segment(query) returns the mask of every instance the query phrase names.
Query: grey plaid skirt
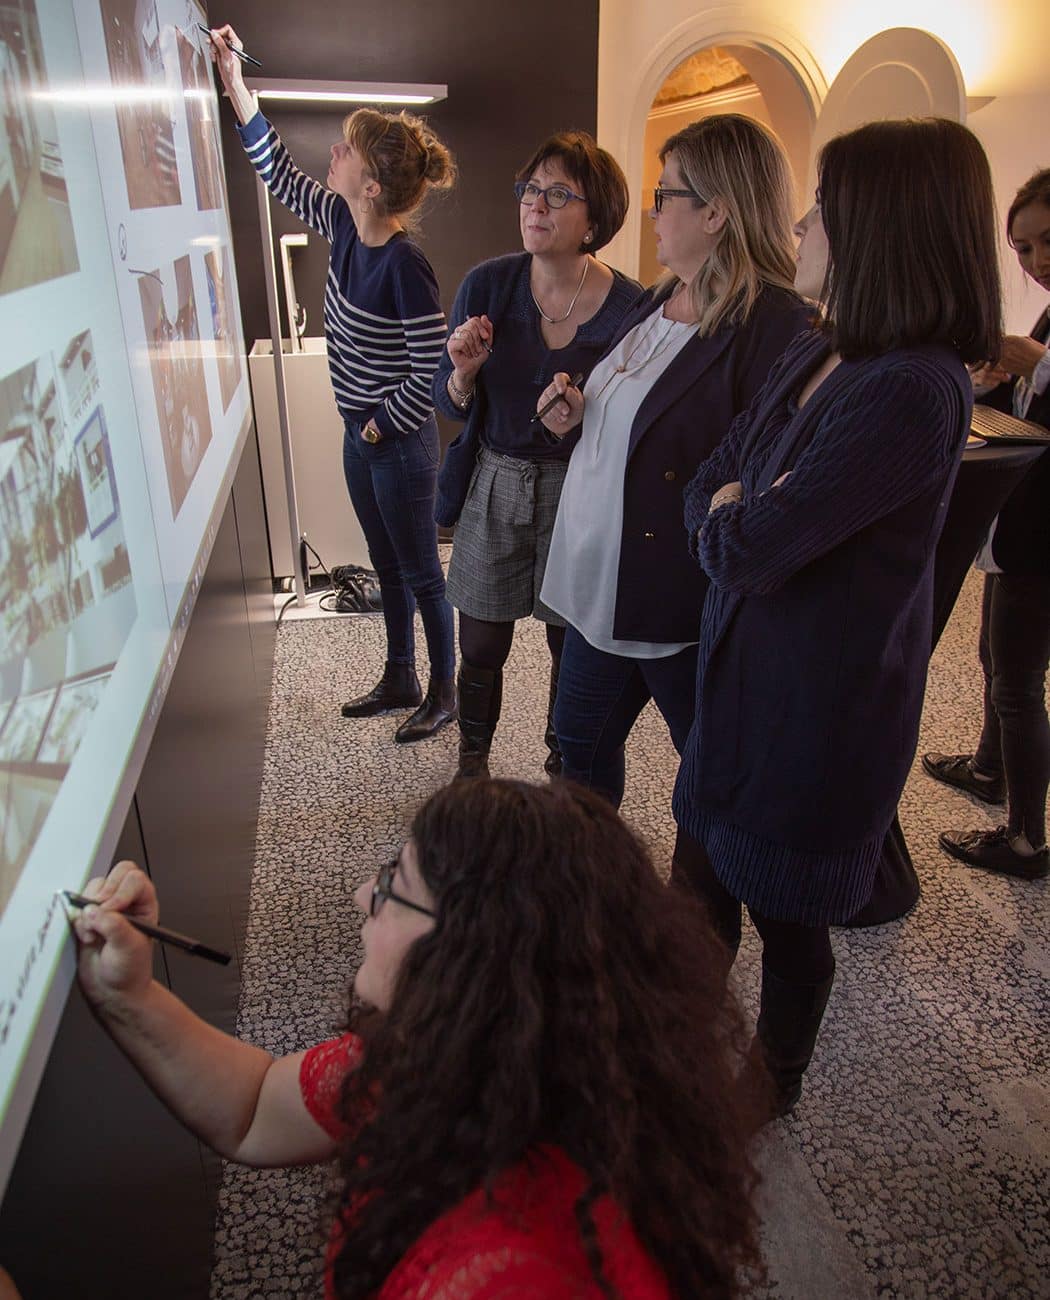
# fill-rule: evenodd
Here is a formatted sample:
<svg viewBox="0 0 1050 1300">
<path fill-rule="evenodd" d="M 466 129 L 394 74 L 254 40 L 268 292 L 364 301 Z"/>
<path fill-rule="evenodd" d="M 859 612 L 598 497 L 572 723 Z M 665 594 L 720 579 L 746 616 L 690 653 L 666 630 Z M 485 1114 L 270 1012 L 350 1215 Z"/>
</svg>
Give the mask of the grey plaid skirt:
<svg viewBox="0 0 1050 1300">
<path fill-rule="evenodd" d="M 474 619 L 496 622 L 510 622 L 530 615 L 556 626 L 565 626 L 564 620 L 539 600 L 555 517 L 568 463 L 550 460 L 532 461 L 506 456 L 482 446 L 460 518 L 456 524 L 446 590 L 447 598 L 453 606 Z"/>
</svg>

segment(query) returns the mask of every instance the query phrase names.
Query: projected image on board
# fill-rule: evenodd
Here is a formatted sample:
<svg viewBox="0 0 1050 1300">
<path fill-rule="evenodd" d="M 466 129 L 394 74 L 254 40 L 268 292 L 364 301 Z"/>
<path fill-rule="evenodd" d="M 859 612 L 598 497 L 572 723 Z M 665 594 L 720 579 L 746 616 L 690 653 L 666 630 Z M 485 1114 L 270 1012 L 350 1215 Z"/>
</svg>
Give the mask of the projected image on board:
<svg viewBox="0 0 1050 1300">
<path fill-rule="evenodd" d="M 228 248 L 208 252 L 204 259 L 207 278 L 215 352 L 218 367 L 222 405 L 226 411 L 243 377 L 242 351 L 243 347 L 239 330 L 237 305 Z"/>
<path fill-rule="evenodd" d="M 34 0 L 24 0 L 17 6 L 0 6 L 0 295 L 76 271 L 78 262 L 61 150 L 59 146 L 54 113 L 44 100 L 28 92 L 46 90 L 48 79 Z"/>
<path fill-rule="evenodd" d="M 207 17 L 196 0 L 8 0 L 0 3 L 0 455 L 0 1196 L 71 976 L 68 930 L 55 891 L 78 888 L 111 860 L 175 666 L 250 427 L 250 400 L 219 133 L 219 103 L 198 23 Z"/>
<path fill-rule="evenodd" d="M 136 604 L 99 387 L 91 332 L 81 332 L 58 353 L 50 353 L 0 379 L 0 568 L 4 574 L 0 602 L 0 712 L 6 716 L 0 736 L 0 913 L 10 895 L 60 787 L 108 675 L 136 618 Z"/>
<path fill-rule="evenodd" d="M 189 256 L 184 257 L 155 271 L 139 275 L 139 290 L 172 512 L 177 516 L 212 437 L 204 374 L 200 336 Z"/>
<path fill-rule="evenodd" d="M 186 108 L 187 125 L 190 141 L 197 208 L 202 211 L 221 207 L 224 193 L 218 141 L 218 124 L 213 115 L 214 102 L 210 67 L 202 51 L 181 32 L 175 32 Z"/>
<path fill-rule="evenodd" d="M 100 8 L 104 26 L 110 73 L 114 85 L 134 88 L 138 93 L 134 100 L 117 102 L 116 111 L 129 205 L 133 210 L 181 204 L 182 199 L 174 144 L 173 100 L 167 84 L 162 50 L 161 27 L 156 0 L 101 0 Z M 142 95 L 143 89 L 153 89 L 154 96 Z"/>
</svg>

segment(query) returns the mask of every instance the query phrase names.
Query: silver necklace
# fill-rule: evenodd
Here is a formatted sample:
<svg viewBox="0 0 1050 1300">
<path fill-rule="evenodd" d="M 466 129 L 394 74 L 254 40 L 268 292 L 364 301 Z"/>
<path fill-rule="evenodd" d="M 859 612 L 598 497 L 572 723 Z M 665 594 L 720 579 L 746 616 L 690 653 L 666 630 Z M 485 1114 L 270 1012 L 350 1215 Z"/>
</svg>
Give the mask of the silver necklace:
<svg viewBox="0 0 1050 1300">
<path fill-rule="evenodd" d="M 654 335 L 659 328 L 658 319 L 661 313 L 654 313 L 652 319 L 653 323 L 635 339 L 630 352 L 622 363 L 615 366 L 609 374 L 602 385 L 592 396 L 588 394 L 588 401 L 596 402 L 616 378 L 639 371 L 662 354 L 673 343 L 675 336 L 674 331 L 670 330 L 652 346 L 650 351 L 632 366 L 636 354 L 645 346 L 649 346 Z M 681 322 L 668 321 L 672 324 L 680 324 Z"/>
<path fill-rule="evenodd" d="M 572 313 L 583 287 L 589 267 L 590 257 L 586 256 L 583 271 L 579 283 L 565 314 L 559 318 L 554 318 L 546 314 L 538 302 L 530 284 L 530 295 L 537 310 L 543 319 L 550 324 L 556 324 L 564 322 Z"/>
</svg>

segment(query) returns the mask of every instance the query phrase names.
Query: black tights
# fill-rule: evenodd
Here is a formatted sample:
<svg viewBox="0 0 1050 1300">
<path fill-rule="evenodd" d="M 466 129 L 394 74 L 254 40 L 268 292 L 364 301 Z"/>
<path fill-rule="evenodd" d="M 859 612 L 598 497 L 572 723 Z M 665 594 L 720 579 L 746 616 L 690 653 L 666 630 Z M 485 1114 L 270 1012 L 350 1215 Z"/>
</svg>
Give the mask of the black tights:
<svg viewBox="0 0 1050 1300">
<path fill-rule="evenodd" d="M 462 659 L 473 667 L 493 671 L 503 669 L 511 649 L 515 622 L 493 622 L 477 619 L 460 612 L 459 617 L 459 646 Z M 560 659 L 566 629 L 547 623 L 545 627 L 548 646 L 553 660 Z"/>
<path fill-rule="evenodd" d="M 822 983 L 833 975 L 835 967 L 828 926 L 810 926 L 768 918 L 749 908 L 749 915 L 762 940 L 762 961 L 772 974 L 787 983 L 798 985 L 813 985 Z M 741 903 L 718 880 L 704 846 L 679 829 L 673 859 L 672 878 L 679 886 L 690 888 L 707 907 L 712 926 L 734 957 L 741 939 Z"/>
</svg>

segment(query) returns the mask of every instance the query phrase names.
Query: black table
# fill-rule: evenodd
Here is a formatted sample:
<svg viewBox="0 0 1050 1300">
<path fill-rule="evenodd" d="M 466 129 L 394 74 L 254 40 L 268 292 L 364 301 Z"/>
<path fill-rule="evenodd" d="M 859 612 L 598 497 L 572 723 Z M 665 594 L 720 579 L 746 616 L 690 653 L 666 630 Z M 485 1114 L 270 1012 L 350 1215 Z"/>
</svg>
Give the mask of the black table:
<svg viewBox="0 0 1050 1300">
<path fill-rule="evenodd" d="M 1036 445 L 1011 445 L 989 442 L 985 446 L 965 449 L 947 511 L 944 526 L 935 554 L 932 653 L 948 621 L 968 571 L 995 516 L 1030 466 L 1048 448 Z M 871 899 L 845 926 L 855 928 L 882 924 L 904 916 L 920 898 L 920 885 L 899 820 L 896 815 L 885 840 Z"/>
</svg>

